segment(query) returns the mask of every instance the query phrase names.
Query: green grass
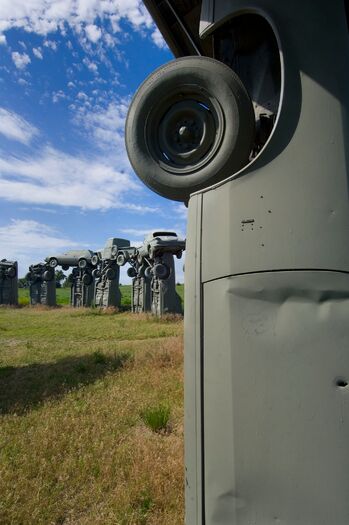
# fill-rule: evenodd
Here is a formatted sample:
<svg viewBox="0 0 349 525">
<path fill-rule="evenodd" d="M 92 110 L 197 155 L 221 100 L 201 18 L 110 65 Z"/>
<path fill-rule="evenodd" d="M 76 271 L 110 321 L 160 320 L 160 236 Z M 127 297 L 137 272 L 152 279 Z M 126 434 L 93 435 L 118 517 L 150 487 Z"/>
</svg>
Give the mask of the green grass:
<svg viewBox="0 0 349 525">
<path fill-rule="evenodd" d="M 177 525 L 183 522 L 183 449 L 182 320 L 176 317 L 159 319 L 150 316 L 110 312 L 95 314 L 93 309 L 74 310 L 66 307 L 49 309 L 19 308 L 0 308 L 0 525 L 20 524 L 31 525 L 62 524 L 93 525 Z M 149 413 L 149 407 L 155 408 L 164 429 L 171 413 L 171 432 L 152 431 L 139 415 Z"/>
<path fill-rule="evenodd" d="M 171 411 L 169 406 L 164 405 L 160 404 L 159 406 L 153 407 L 148 407 L 141 413 L 141 417 L 144 422 L 152 431 L 157 432 L 165 432 L 169 431 L 169 423 L 170 415 Z"/>
</svg>

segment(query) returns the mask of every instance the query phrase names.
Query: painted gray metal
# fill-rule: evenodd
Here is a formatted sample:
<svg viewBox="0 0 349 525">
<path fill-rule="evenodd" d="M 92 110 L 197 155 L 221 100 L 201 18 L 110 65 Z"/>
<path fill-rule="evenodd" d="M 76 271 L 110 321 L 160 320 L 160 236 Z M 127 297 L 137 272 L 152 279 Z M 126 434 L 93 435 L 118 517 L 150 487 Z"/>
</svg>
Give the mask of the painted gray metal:
<svg viewBox="0 0 349 525">
<path fill-rule="evenodd" d="M 151 310 L 154 315 L 161 316 L 169 313 L 182 314 L 183 312 L 181 300 L 176 290 L 176 283 L 175 270 L 174 257 L 172 253 L 166 252 L 159 258 L 162 264 L 164 264 L 169 270 L 169 276 L 165 279 L 161 279 L 153 275 L 151 282 Z"/>
<path fill-rule="evenodd" d="M 151 312 L 151 279 L 144 275 L 145 268 L 148 264 L 144 259 L 145 254 L 141 255 L 139 253 L 140 248 L 130 246 L 119 250 L 118 251 L 117 264 L 123 267 L 126 263 L 129 264 L 129 270 L 132 270 L 131 302 L 131 311 L 135 313 Z"/>
<path fill-rule="evenodd" d="M 185 419 L 186 525 L 324 525 L 349 523 L 349 425 L 347 420 L 349 371 L 348 334 L 349 294 L 348 116 L 349 96 L 349 39 L 345 8 L 347 3 L 337 0 L 296 0 L 289 2 L 270 0 L 205 0 L 202 5 L 201 34 L 207 44 L 216 30 L 233 18 L 255 12 L 264 16 L 274 28 L 279 44 L 282 75 L 280 107 L 272 134 L 263 150 L 248 166 L 222 183 L 193 195 L 189 202 L 185 286 Z M 169 34 L 177 56 L 187 53 L 183 38 L 170 34 L 177 28 L 164 18 L 164 2 L 147 0 L 164 35 Z M 179 12 L 196 8 L 197 3 L 173 0 L 172 4 Z M 192 33 L 197 26 L 188 26 Z"/>
<path fill-rule="evenodd" d="M 108 262 L 103 262 L 100 268 L 100 275 L 95 280 L 95 298 L 94 302 L 96 306 L 104 308 L 109 307 L 120 307 L 121 303 L 121 294 L 119 286 L 120 267 L 116 263 L 116 261 L 109 260 Z M 114 275 L 113 279 L 108 279 L 108 269 L 112 269 Z"/>
<path fill-rule="evenodd" d="M 89 307 L 93 305 L 95 292 L 94 278 L 92 276 L 91 284 L 87 285 L 83 282 L 84 275 L 87 273 L 92 273 L 92 268 L 88 267 L 87 269 L 73 268 L 72 276 L 71 289 L 71 298 L 70 302 L 71 306 L 76 308 L 83 307 Z"/>
<path fill-rule="evenodd" d="M 56 283 L 55 278 L 49 280 L 45 279 L 45 272 L 52 272 L 54 277 L 54 271 L 48 264 L 44 263 L 34 264 L 29 266 L 29 284 L 30 304 L 35 305 L 56 306 Z"/>
<path fill-rule="evenodd" d="M 273 134 L 265 148 L 252 164 L 229 180 L 192 197 L 190 201 L 186 264 L 185 361 L 186 525 L 260 525 L 276 523 L 306 525 L 349 524 L 349 460 L 348 447 L 349 429 L 346 416 L 349 377 L 348 330 L 349 208 L 348 204 L 347 129 L 349 56 L 348 35 L 343 2 L 316 1 L 277 2 L 215 1 L 215 25 L 249 8 L 265 14 L 274 26 L 280 42 L 283 71 L 283 89 L 279 116 Z"/>
<path fill-rule="evenodd" d="M 181 301 L 176 291 L 175 269 L 174 260 L 174 254 L 180 258 L 185 247 L 185 240 L 178 238 L 178 235 L 174 232 L 159 230 L 155 230 L 147 235 L 140 247 L 131 247 L 119 250 L 118 254 L 122 259 L 118 258 L 118 263 L 122 265 L 129 263 L 133 271 L 134 276 L 132 280 L 131 308 L 134 313 L 138 313 L 150 311 L 155 315 L 160 316 L 169 313 L 183 313 Z M 162 265 L 167 269 L 167 273 L 164 278 L 160 277 L 156 274 L 156 265 Z"/>
<path fill-rule="evenodd" d="M 203 329 L 203 401 L 205 508 L 206 524 L 267 524 L 278 523 L 308 525 L 349 524 L 349 457 L 348 450 L 349 420 L 347 416 L 349 408 L 348 386 L 349 374 L 348 342 L 349 338 L 349 274 L 332 271 L 308 271 L 265 272 L 223 278 L 203 285 L 203 314 L 205 322 Z"/>
<path fill-rule="evenodd" d="M 14 306 L 18 304 L 18 265 L 16 261 L 9 261 L 3 258 L 0 262 L 0 305 L 14 305 Z"/>
<path fill-rule="evenodd" d="M 125 249 L 130 247 L 130 243 L 129 240 L 117 238 L 109 238 L 106 242 L 105 246 L 99 253 L 100 261 L 97 267 L 97 275 L 95 279 L 95 297 L 94 302 L 95 306 L 106 308 L 107 307 L 115 307 L 120 308 L 121 304 L 121 294 L 119 286 L 120 274 L 120 267 L 116 261 L 119 250 Z"/>
<path fill-rule="evenodd" d="M 80 260 L 84 259 L 89 263 L 93 254 L 93 251 L 84 249 L 82 250 L 73 250 L 60 254 L 52 254 L 44 259 L 49 263 L 54 259 L 56 260 L 58 265 L 65 266 L 63 265 L 72 266 L 77 266 Z"/>
<path fill-rule="evenodd" d="M 152 308 L 151 293 L 151 279 L 144 276 L 137 276 L 132 279 L 131 296 L 131 309 L 133 313 L 139 313 L 150 312 Z"/>
</svg>

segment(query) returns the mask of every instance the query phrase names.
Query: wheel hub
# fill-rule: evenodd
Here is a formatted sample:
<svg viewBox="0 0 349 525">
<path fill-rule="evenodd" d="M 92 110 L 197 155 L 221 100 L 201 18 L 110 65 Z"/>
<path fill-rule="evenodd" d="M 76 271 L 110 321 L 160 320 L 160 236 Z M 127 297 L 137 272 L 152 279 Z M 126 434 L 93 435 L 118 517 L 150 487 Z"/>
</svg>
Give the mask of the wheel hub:
<svg viewBox="0 0 349 525">
<path fill-rule="evenodd" d="M 184 168 L 197 165 L 211 153 L 214 145 L 217 141 L 217 130 L 214 116 L 208 106 L 197 100 L 189 99 L 175 101 L 164 114 L 160 122 L 157 130 L 159 147 L 163 158 L 163 162 L 181 170 Z"/>
</svg>

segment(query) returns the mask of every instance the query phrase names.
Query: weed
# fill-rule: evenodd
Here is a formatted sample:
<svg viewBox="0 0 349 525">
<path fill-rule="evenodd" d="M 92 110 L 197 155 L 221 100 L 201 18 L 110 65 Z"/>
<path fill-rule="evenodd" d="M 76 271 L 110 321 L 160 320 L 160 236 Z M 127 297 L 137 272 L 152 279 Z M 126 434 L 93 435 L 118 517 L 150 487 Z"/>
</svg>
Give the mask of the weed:
<svg viewBox="0 0 349 525">
<path fill-rule="evenodd" d="M 99 351 L 95 351 L 93 354 L 93 359 L 95 364 L 105 364 L 107 363 L 107 359 L 105 355 L 101 352 Z"/>
<path fill-rule="evenodd" d="M 161 404 L 156 407 L 149 407 L 141 412 L 141 417 L 144 423 L 153 431 L 159 433 L 165 433 L 169 431 L 170 408 L 166 405 Z"/>
<path fill-rule="evenodd" d="M 150 494 L 146 491 L 143 491 L 133 506 L 137 510 L 139 515 L 139 520 L 138 518 L 139 525 L 145 525 L 150 512 L 153 506 L 153 499 Z"/>
<path fill-rule="evenodd" d="M 88 369 L 86 365 L 85 364 L 81 362 L 76 365 L 75 370 L 78 373 L 83 373 L 87 372 Z"/>
<path fill-rule="evenodd" d="M 113 360 L 111 364 L 113 369 L 116 370 L 124 367 L 125 364 L 130 361 L 133 360 L 133 356 L 130 352 L 124 351 L 126 352 L 122 352 L 118 353 L 114 352 L 114 356 Z"/>
</svg>

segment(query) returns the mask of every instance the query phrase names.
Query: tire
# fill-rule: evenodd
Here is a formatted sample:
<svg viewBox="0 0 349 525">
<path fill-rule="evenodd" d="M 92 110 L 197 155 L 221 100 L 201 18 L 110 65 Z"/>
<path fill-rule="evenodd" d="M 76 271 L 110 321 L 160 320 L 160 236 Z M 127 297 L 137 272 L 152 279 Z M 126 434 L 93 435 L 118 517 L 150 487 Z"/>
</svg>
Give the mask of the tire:
<svg viewBox="0 0 349 525">
<path fill-rule="evenodd" d="M 106 276 L 108 280 L 114 280 L 116 277 L 116 272 L 114 268 L 108 268 L 106 271 Z"/>
<path fill-rule="evenodd" d="M 58 266 L 58 262 L 57 258 L 53 257 L 52 256 L 49 260 L 49 266 L 52 268 L 56 268 Z"/>
<path fill-rule="evenodd" d="M 118 266 L 124 266 L 126 263 L 126 259 L 125 255 L 121 253 L 117 257 L 117 262 Z"/>
<path fill-rule="evenodd" d="M 155 276 L 156 277 L 162 280 L 166 280 L 169 276 L 170 274 L 170 270 L 167 265 L 161 264 L 155 264 L 155 265 L 153 269 L 153 273 Z"/>
<path fill-rule="evenodd" d="M 150 279 L 152 276 L 152 269 L 149 265 L 145 270 L 144 272 L 144 276 L 148 279 Z"/>
<path fill-rule="evenodd" d="M 65 264 L 62 265 L 62 270 L 65 271 L 69 270 L 69 265 Z"/>
<path fill-rule="evenodd" d="M 84 269 L 87 267 L 87 260 L 85 258 L 81 258 L 78 262 L 78 264 L 79 268 Z"/>
<path fill-rule="evenodd" d="M 48 282 L 53 280 L 54 278 L 54 273 L 50 268 L 49 270 L 45 270 L 45 272 L 43 274 L 43 280 Z"/>
<path fill-rule="evenodd" d="M 93 266 L 97 266 L 99 262 L 99 256 L 96 254 L 94 254 L 91 258 L 91 263 Z"/>
<path fill-rule="evenodd" d="M 91 274 L 89 273 L 85 273 L 82 278 L 82 281 L 84 285 L 88 286 L 92 284 L 93 278 Z"/>
<path fill-rule="evenodd" d="M 15 267 L 11 267 L 7 269 L 5 273 L 8 278 L 12 279 L 16 277 L 16 271 Z"/>
<path fill-rule="evenodd" d="M 127 269 L 127 273 L 128 277 L 133 278 L 137 276 L 137 273 L 135 269 L 136 268 L 130 267 Z"/>
<path fill-rule="evenodd" d="M 101 275 L 99 270 L 96 267 L 92 272 L 92 276 L 96 279 L 100 277 L 100 275 Z"/>
<path fill-rule="evenodd" d="M 114 258 L 116 256 L 118 252 L 118 249 L 117 245 L 113 245 L 111 248 L 111 254 Z"/>
<path fill-rule="evenodd" d="M 255 118 L 251 100 L 241 80 L 229 67 L 218 61 L 207 57 L 182 57 L 159 68 L 145 80 L 138 90 L 131 103 L 127 117 L 125 133 L 126 147 L 130 161 L 135 171 L 145 184 L 159 194 L 167 198 L 187 202 L 191 193 L 210 186 L 227 178 L 248 164 L 255 133 Z"/>
<path fill-rule="evenodd" d="M 78 268 L 73 268 L 72 270 L 72 274 L 70 274 L 74 277 L 77 277 L 79 275 L 79 271 Z"/>
</svg>

